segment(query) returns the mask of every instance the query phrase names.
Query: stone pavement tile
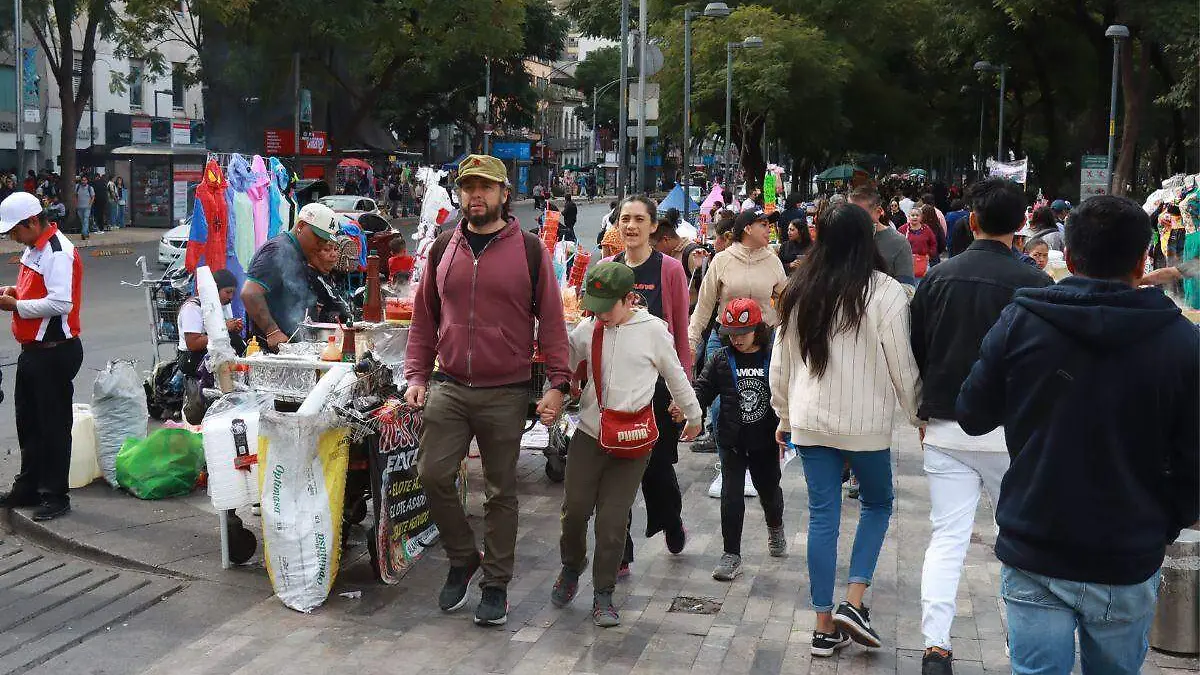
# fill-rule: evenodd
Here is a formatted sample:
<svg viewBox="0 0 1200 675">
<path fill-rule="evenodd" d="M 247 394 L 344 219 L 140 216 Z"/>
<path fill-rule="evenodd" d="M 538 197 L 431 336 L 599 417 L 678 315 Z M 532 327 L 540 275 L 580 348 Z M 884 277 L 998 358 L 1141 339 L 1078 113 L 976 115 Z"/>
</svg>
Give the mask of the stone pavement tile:
<svg viewBox="0 0 1200 675">
<path fill-rule="evenodd" d="M 1165 673 L 1172 670 L 1185 670 L 1195 673 L 1200 671 L 1200 657 L 1169 654 L 1152 649 L 1148 653 L 1147 663 L 1152 663 Z"/>
</svg>

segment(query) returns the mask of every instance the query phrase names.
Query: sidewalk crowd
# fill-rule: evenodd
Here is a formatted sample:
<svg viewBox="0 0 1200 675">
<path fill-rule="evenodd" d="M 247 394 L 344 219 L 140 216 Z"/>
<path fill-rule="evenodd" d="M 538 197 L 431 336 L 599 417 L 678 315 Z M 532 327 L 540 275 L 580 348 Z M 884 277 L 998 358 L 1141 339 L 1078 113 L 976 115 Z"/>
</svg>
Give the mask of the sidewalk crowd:
<svg viewBox="0 0 1200 675">
<path fill-rule="evenodd" d="M 662 534 L 666 552 L 678 557 L 692 541 L 677 469 L 680 441 L 716 451 L 721 469 L 709 495 L 719 497 L 721 556 L 711 577 L 734 585 L 742 574 L 746 494 L 761 502 L 767 554 L 778 559 L 789 555 L 788 529 L 803 531 L 813 658 L 830 657 L 854 643 L 875 650 L 885 642 L 868 600 L 897 502 L 893 433 L 907 425 L 921 435 L 931 528 L 919 581 L 924 674 L 953 672 L 956 603 L 980 498 L 992 503 L 1013 673 L 1068 673 L 1079 658 L 1084 673 L 1137 673 L 1146 658 L 1165 548 L 1200 517 L 1200 333 L 1160 287 L 1181 281 L 1172 236 L 1129 199 L 1103 196 L 1030 213 L 1021 186 L 999 178 L 977 182 L 944 213 L 932 195 L 889 197 L 866 185 L 806 207 L 791 199 L 777 215 L 756 189 L 740 204 L 731 194 L 712 211 L 713 241 L 644 195 L 615 202 L 599 242 L 606 258 L 586 272 L 579 301 L 589 316 L 568 327 L 551 257 L 513 215 L 506 165 L 490 155 L 470 155 L 460 165 L 455 178 L 463 220 L 438 236 L 417 291 L 405 363 L 406 400 L 425 411 L 417 468 L 450 566 L 437 605 L 448 614 L 467 605 L 473 581 L 482 588 L 473 621 L 483 627 L 508 623 L 510 586 L 518 585 L 518 464 L 524 424 L 530 410 L 547 426 L 556 422 L 570 397 L 579 401 L 581 420 L 570 442 L 558 534 L 560 570 L 542 592 L 557 609 L 572 604 L 588 571 L 593 583 L 591 618 L 599 628 L 622 625 L 617 585 L 635 574 L 634 506 L 641 488 L 646 539 Z M 26 246 L 16 286 L 0 288 L 0 310 L 10 312 L 21 349 L 15 396 L 23 469 L 1 506 L 39 508 L 34 518 L 51 519 L 69 512 L 64 469 L 70 442 L 56 426 L 78 365 L 82 267 L 78 254 L 34 195 L 17 191 L 0 202 L 0 233 Z M 472 440 L 478 445 L 485 486 L 483 549 L 467 517 L 457 481 Z M 806 523 L 790 516 L 780 467 L 798 457 L 807 488 Z M 851 546 L 840 546 L 843 485 L 860 504 Z M 532 405 L 528 394 L 534 349 L 544 358 L 549 388 Z M 1056 284 L 1044 270 L 1051 251 L 1061 252 L 1072 275 Z"/>
<path fill-rule="evenodd" d="M 426 271 L 415 307 L 406 368 L 408 402 L 426 408 L 418 468 L 451 565 L 438 604 L 447 613 L 465 606 L 473 579 L 483 588 L 474 623 L 494 626 L 506 623 L 517 531 L 516 468 L 535 327 L 551 386 L 535 407 L 543 422 L 553 423 L 571 392 L 580 393 L 581 422 L 571 441 L 562 506 L 560 574 L 546 593 L 558 608 L 572 603 L 589 563 L 594 584 L 592 615 L 597 627 L 621 624 L 613 588 L 633 571 L 632 511 L 639 483 L 646 506 L 646 538 L 663 533 L 668 552 L 678 556 L 689 542 L 677 477 L 678 443 L 695 439 L 707 414 L 720 462 L 722 557 L 712 577 L 732 582 L 739 576 L 745 490 L 762 502 L 770 556 L 788 555 L 779 459 L 795 450 L 808 483 L 807 570 L 814 617 L 811 655 L 826 657 L 852 643 L 881 647 L 866 599 L 892 515 L 895 493 L 890 446 L 897 407 L 923 437 L 933 527 L 920 580 L 925 673 L 952 673 L 955 601 L 978 502 L 984 493 L 993 502 L 1014 673 L 1065 673 L 1073 669 L 1077 633 L 1084 673 L 1137 673 L 1146 655 L 1164 548 L 1199 517 L 1200 445 L 1194 415 L 1200 400 L 1200 334 L 1162 290 L 1141 287 L 1153 228 L 1147 214 L 1127 198 L 1095 197 L 1073 211 L 1060 232 L 1071 277 L 1057 284 L 1014 240 L 1027 226 L 1026 198 L 1018 185 L 999 178 L 978 182 L 948 217 L 929 198 L 897 200 L 892 210 L 908 214 L 899 231 L 876 190 L 863 187 L 815 206 L 810 220 L 790 202 L 791 220 L 769 216 L 756 190 L 735 210 L 714 209 L 716 242 L 689 242 L 678 233 L 691 225 L 642 196 L 615 203 L 600 242 L 607 258 L 586 274 L 580 304 L 592 314 L 567 332 L 546 256 L 539 274 L 526 272 L 524 234 L 512 213 L 505 165 L 490 156 L 465 158 L 456 177 L 465 220 L 434 245 L 446 251 Z M 479 444 L 486 486 L 484 548 L 480 552 L 455 488 L 455 475 L 473 437 Z M 841 486 L 855 480 L 861 506 L 842 601 L 836 601 Z M 786 229 L 788 265 L 771 247 L 773 225 Z M 586 553 L 589 520 L 595 536 L 593 558 Z"/>
</svg>

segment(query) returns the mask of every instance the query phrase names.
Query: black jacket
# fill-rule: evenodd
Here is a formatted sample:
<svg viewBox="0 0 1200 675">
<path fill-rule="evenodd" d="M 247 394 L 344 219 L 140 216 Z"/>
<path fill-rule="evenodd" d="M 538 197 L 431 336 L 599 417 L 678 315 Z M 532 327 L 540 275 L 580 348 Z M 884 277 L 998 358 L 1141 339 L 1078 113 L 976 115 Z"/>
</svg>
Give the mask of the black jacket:
<svg viewBox="0 0 1200 675">
<path fill-rule="evenodd" d="M 918 411 L 920 418 L 954 419 L 956 397 L 979 352 L 984 337 L 1020 288 L 1041 288 L 1053 284 L 1050 277 L 1036 268 L 1023 263 L 1002 243 L 986 240 L 976 240 L 962 253 L 930 269 L 918 287 L 911 304 L 911 344 L 922 378 L 921 400 Z"/>
<path fill-rule="evenodd" d="M 734 381 L 726 351 L 733 347 L 723 347 L 710 356 L 702 372 L 693 384 L 701 408 L 706 410 L 715 400 L 720 399 L 720 412 L 717 431 L 717 442 L 720 447 L 726 449 L 739 449 L 744 451 L 760 449 L 756 448 L 738 448 L 742 427 L 741 398 Z M 777 428 L 778 419 L 772 409 L 767 414 L 772 429 Z M 772 443 L 771 450 L 777 452 L 777 447 Z M 769 362 L 769 352 L 764 354 Z"/>
<path fill-rule="evenodd" d="M 957 400 L 958 421 L 967 433 L 981 435 L 1003 424 L 1012 465 L 1004 477 L 996 511 L 1000 532 L 995 551 L 1002 562 L 1040 575 L 1082 582 L 1127 585 L 1145 581 L 1161 566 L 1166 545 L 1200 516 L 1200 433 L 1195 415 L 1200 408 L 1200 332 L 1159 289 L 1135 289 L 1123 284 L 1072 276 L 1053 288 L 1021 291 L 990 332 Z"/>
</svg>

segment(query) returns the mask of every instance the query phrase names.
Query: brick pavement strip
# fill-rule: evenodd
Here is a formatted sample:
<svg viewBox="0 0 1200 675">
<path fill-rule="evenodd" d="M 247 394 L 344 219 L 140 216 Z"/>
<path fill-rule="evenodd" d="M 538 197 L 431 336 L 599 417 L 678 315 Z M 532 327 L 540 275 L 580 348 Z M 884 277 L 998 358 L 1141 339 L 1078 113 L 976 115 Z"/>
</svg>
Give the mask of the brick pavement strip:
<svg viewBox="0 0 1200 675">
<path fill-rule="evenodd" d="M 508 675 L 625 675 L 640 673 L 871 675 L 920 673 L 920 574 L 929 532 L 929 502 L 915 433 L 903 428 L 894 437 L 897 503 L 868 602 L 885 647 L 872 652 L 853 645 L 829 660 L 809 656 L 809 643 L 814 622 L 809 602 L 805 558 L 807 500 L 800 462 L 789 465 L 784 477 L 790 556 L 781 560 L 767 557 L 765 532 L 758 500 L 748 500 L 743 551 L 745 574 L 729 585 L 709 577 L 721 553 L 718 501 L 706 497 L 713 456 L 682 452 L 678 467 L 690 540 L 683 556 L 669 556 L 661 539 L 638 538 L 633 577 L 618 584 L 616 600 L 624 624 L 616 629 L 596 629 L 590 621 L 590 575 L 584 574 L 575 604 L 559 611 L 548 602 L 549 588 L 558 572 L 557 535 L 561 487 L 545 482 L 540 457 L 523 456 L 521 518 L 516 576 L 510 587 L 510 622 L 500 629 L 477 629 L 470 620 L 479 591 L 465 609 L 450 616 L 438 612 L 434 597 L 445 575 L 445 559 L 439 552 L 418 563 L 398 587 L 372 585 L 361 568 L 345 569 L 329 602 L 311 615 L 297 615 L 270 598 L 226 622 L 193 644 L 181 647 L 144 671 L 150 675 L 205 675 L 270 672 L 325 673 L 361 665 L 361 670 L 418 672 L 429 675 L 504 673 Z M 956 671 L 963 674 L 1005 672 L 1003 604 L 997 599 L 999 566 L 991 552 L 995 531 L 987 505 L 980 512 L 959 591 L 959 610 L 954 627 Z M 844 583 L 857 513 L 855 502 L 844 502 L 839 550 L 839 579 Z M 713 598 L 724 604 L 714 616 L 667 611 L 679 594 Z M 1152 652 L 1145 672 L 1174 674 L 1198 670 L 1198 660 L 1174 658 Z M 469 508 L 477 533 L 482 530 L 478 467 L 473 467 Z M 362 600 L 348 600 L 335 593 L 362 589 Z M 634 532 L 644 524 L 644 514 L 635 513 Z M 4 585 L 4 559 L 0 557 L 0 590 Z M 70 570 L 55 570 L 62 577 L 70 577 Z"/>
</svg>

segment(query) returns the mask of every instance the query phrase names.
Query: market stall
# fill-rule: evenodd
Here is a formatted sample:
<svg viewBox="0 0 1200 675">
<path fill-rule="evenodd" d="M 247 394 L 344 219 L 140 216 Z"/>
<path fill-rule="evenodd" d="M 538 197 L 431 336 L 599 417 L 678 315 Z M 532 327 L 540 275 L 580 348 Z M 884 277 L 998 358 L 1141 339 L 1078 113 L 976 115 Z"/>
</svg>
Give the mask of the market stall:
<svg viewBox="0 0 1200 675">
<path fill-rule="evenodd" d="M 234 354 L 210 266 L 195 267 L 195 286 L 210 343 L 204 367 L 215 375 L 213 387 L 204 393 L 213 400 L 200 425 L 209 496 L 220 520 L 221 562 L 224 568 L 249 561 L 258 549 L 255 534 L 236 513 L 261 503 L 263 558 L 277 596 L 288 607 L 307 613 L 325 601 L 337 575 L 349 528 L 361 524 L 366 528 L 371 566 L 381 583 L 396 584 L 437 537 L 414 466 L 423 413 L 404 404 L 403 363 L 407 345 L 415 285 L 402 278 L 393 284 L 379 276 L 380 259 L 363 246 L 352 257 L 366 256 L 365 283 L 360 300 L 351 304 L 352 320 L 340 325 L 304 320 L 297 335 L 270 354 L 253 342 L 243 355 Z M 579 321 L 578 290 L 592 253 L 557 239 L 557 219 L 550 218 L 541 232 L 563 293 L 568 322 Z M 418 271 L 440 226 L 452 221 L 456 209 L 445 189 L 438 189 L 439 171 L 422 170 L 427 186 L 415 251 Z M 561 482 L 565 470 L 566 448 L 575 423 L 569 415 L 549 429 L 535 424 L 532 408 L 526 434 L 547 459 L 546 475 Z M 541 356 L 534 352 L 531 397 L 540 397 L 546 385 Z M 233 242 L 246 234 L 237 218 L 226 215 L 229 231 L 218 241 Z M 231 268 L 242 265 L 234 244 L 223 261 Z M 213 206 L 212 200 L 199 190 L 198 209 Z M 231 173 L 242 171 L 236 158 L 227 161 Z M 219 175 L 209 177 L 213 187 L 220 187 Z"/>
</svg>

